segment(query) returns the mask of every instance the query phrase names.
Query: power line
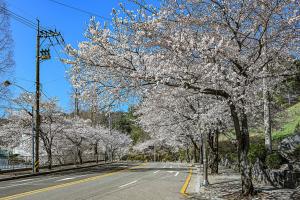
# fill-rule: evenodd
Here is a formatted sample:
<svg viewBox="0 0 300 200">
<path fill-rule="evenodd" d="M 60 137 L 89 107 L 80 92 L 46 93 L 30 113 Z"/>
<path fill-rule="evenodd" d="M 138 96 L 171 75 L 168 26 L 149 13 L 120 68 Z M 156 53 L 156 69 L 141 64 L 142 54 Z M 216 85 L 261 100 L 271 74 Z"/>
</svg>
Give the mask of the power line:
<svg viewBox="0 0 300 200">
<path fill-rule="evenodd" d="M 45 91 L 44 93 L 42 89 L 41 92 L 50 102 L 52 100 L 48 97 L 49 96 L 45 94 Z"/>
<path fill-rule="evenodd" d="M 6 76 L 16 79 L 20 81 L 30 82 L 31 83 L 35 83 L 35 81 L 26 79 L 22 77 L 15 76 L 10 74 L 6 74 Z"/>
<path fill-rule="evenodd" d="M 80 12 L 83 13 L 93 16 L 96 16 L 105 20 L 111 21 L 111 19 L 97 14 L 95 13 L 93 13 L 89 11 L 76 7 L 63 3 L 60 2 L 55 0 L 48 0 L 52 2 L 63 6 L 69 8 Z"/>
<path fill-rule="evenodd" d="M 23 24 L 32 29 L 36 30 L 37 28 L 36 24 L 35 24 L 30 21 L 29 21 L 22 17 L 6 9 L 5 9 L 9 16 L 19 22 Z"/>
<path fill-rule="evenodd" d="M 54 49 L 55 52 L 61 62 L 63 63 L 65 70 L 67 70 L 67 67 L 65 63 L 61 61 L 63 60 L 60 55 L 60 54 L 56 48 L 52 40 L 49 38 L 49 40 Z M 58 43 L 61 48 L 63 48 L 61 43 Z"/>
<path fill-rule="evenodd" d="M 7 14 L 17 21 L 25 25 L 30 28 L 35 29 L 33 30 L 37 30 L 37 23 L 30 20 L 10 10 L 5 7 L 1 6 L 0 8 L 4 10 Z M 44 27 L 43 27 L 40 28 L 46 30 L 48 29 Z"/>
</svg>

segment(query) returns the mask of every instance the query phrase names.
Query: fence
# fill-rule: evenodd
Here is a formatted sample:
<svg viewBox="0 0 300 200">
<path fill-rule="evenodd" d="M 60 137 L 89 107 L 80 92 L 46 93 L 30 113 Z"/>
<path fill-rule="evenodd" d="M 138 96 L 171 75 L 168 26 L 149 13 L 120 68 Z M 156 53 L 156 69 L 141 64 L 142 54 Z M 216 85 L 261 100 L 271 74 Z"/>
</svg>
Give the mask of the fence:
<svg viewBox="0 0 300 200">
<path fill-rule="evenodd" d="M 27 168 L 31 168 L 32 166 L 32 157 L 30 156 L 16 156 L 8 155 L 8 156 L 4 158 L 0 158 L 0 170 L 10 170 Z M 70 154 L 60 155 L 53 155 L 52 158 L 52 165 L 55 166 L 68 165 L 75 164 L 79 164 L 79 159 L 77 155 L 70 152 Z M 104 154 L 100 154 L 97 156 L 93 154 L 84 154 L 83 156 L 82 154 L 82 159 L 83 163 L 96 161 L 98 156 L 98 161 L 104 160 Z M 40 156 L 40 167 L 46 167 L 49 165 L 47 156 Z"/>
</svg>

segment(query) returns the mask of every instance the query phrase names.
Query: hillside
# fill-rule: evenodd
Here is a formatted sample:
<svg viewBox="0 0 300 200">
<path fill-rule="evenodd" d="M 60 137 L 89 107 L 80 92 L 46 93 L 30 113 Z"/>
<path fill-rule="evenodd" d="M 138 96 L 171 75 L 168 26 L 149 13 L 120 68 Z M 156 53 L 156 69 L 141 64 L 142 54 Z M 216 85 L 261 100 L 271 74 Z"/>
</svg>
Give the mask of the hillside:
<svg viewBox="0 0 300 200">
<path fill-rule="evenodd" d="M 275 122 L 273 123 L 278 123 L 280 128 L 277 128 L 277 130 L 273 130 L 273 135 L 272 133 L 273 139 L 274 140 L 281 140 L 286 137 L 290 135 L 294 134 L 295 130 L 300 123 L 300 102 L 298 102 L 298 103 L 288 108 L 284 111 L 280 113 L 279 114 L 275 119 Z"/>
</svg>

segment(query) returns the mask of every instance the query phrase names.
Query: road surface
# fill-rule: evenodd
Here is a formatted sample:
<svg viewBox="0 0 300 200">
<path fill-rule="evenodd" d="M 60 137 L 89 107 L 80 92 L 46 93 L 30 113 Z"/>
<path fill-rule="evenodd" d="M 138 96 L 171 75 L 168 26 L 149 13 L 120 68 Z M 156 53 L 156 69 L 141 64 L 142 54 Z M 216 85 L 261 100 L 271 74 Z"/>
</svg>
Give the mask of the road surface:
<svg viewBox="0 0 300 200">
<path fill-rule="evenodd" d="M 189 171 L 186 164 L 176 163 L 153 163 L 137 164 L 119 163 L 104 166 L 100 166 L 86 169 L 43 176 L 33 177 L 9 181 L 0 182 L 0 200 L 20 199 L 25 200 L 87 200 L 144 200 L 178 200 L 186 198 L 179 193 L 185 182 Z"/>
</svg>

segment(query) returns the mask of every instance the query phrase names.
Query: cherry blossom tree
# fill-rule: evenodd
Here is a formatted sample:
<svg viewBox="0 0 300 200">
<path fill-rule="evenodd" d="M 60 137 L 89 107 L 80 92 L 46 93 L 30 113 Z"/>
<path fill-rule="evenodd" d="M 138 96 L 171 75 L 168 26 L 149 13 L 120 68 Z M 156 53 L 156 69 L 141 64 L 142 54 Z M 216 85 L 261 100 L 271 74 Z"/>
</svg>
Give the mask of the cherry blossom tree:
<svg viewBox="0 0 300 200">
<path fill-rule="evenodd" d="M 21 119 L 20 121 L 20 116 L 25 117 L 26 118 L 28 114 L 24 111 L 10 111 L 9 119 L 5 120 L 5 121 L 1 126 L 0 132 L 0 136 L 1 146 L 2 146 L 10 148 L 14 148 L 20 146 L 26 135 L 30 134 L 31 131 L 27 128 L 26 129 L 27 124 L 26 120 L 22 121 Z"/>
<path fill-rule="evenodd" d="M 159 85 L 164 85 L 170 89 L 183 88 L 188 92 L 201 94 L 216 99 L 222 104 L 226 104 L 230 110 L 232 120 L 237 138 L 242 180 L 242 193 L 246 195 L 253 194 L 254 189 L 252 184 L 250 168 L 247 157 L 249 146 L 249 134 L 248 119 L 257 103 L 261 100 L 259 95 L 263 90 L 263 80 L 267 78 L 271 88 L 293 73 L 293 63 L 299 53 L 299 1 L 264 1 L 256 0 L 250 1 L 234 0 L 187 1 L 165 0 L 159 11 L 153 8 L 143 4 L 135 14 L 122 7 L 122 14 L 118 17 L 119 12 L 114 12 L 113 27 L 109 29 L 92 19 L 86 35 L 88 41 L 79 44 L 79 51 L 68 46 L 67 51 L 74 58 L 66 62 L 73 65 L 71 73 L 71 78 L 84 89 L 94 82 L 98 83 L 111 99 L 123 99 L 131 95 L 142 95 L 149 90 L 155 91 Z M 268 70 L 264 70 L 267 66 Z"/>
<path fill-rule="evenodd" d="M 230 120 L 229 112 L 226 105 L 222 104 L 215 100 L 202 95 L 188 93 L 183 89 L 172 90 L 170 91 L 161 89 L 161 91 L 149 94 L 143 100 L 138 109 L 137 113 L 140 125 L 147 131 L 151 133 L 154 138 L 165 140 L 173 147 L 180 146 L 184 146 L 187 138 L 194 147 L 194 159 L 197 155 L 196 151 L 201 150 L 201 155 L 204 154 L 204 169 L 207 175 L 208 160 L 206 158 L 207 153 L 206 148 L 206 143 L 208 142 L 210 149 L 210 158 L 211 162 L 210 166 L 212 173 L 218 173 L 218 133 L 225 130 L 226 126 L 231 125 Z M 206 177 L 206 182 L 208 182 Z"/>
<path fill-rule="evenodd" d="M 91 121 L 89 120 L 85 120 L 78 117 L 66 120 L 66 126 L 64 130 L 64 137 L 67 142 L 67 145 L 71 147 L 75 153 L 76 158 L 78 158 L 80 164 L 84 163 L 83 162 L 83 158 L 82 158 L 84 151 L 88 150 L 89 148 L 89 139 L 91 135 L 92 137 L 93 131 L 93 130 L 91 126 Z"/>
<path fill-rule="evenodd" d="M 42 151 L 46 153 L 47 157 L 47 161 L 49 169 L 53 168 L 52 167 L 53 159 L 53 154 L 54 144 L 56 140 L 59 140 L 65 125 L 64 120 L 65 116 L 58 107 L 56 99 L 52 99 L 48 101 L 43 101 L 41 104 L 41 113 L 40 111 L 41 119 L 41 132 L 40 137 L 42 141 L 43 146 Z M 3 132 L 7 132 L 10 136 L 8 138 L 15 140 L 14 136 L 18 138 L 24 138 L 30 141 L 27 145 L 19 143 L 21 145 L 29 152 L 30 152 L 31 143 L 30 138 L 32 137 L 33 125 L 32 112 L 32 108 L 33 102 L 32 95 L 28 93 L 23 93 L 13 101 L 16 105 L 21 106 L 21 111 L 10 111 L 10 114 L 8 118 L 8 124 L 6 125 L 11 127 L 3 127 Z M 16 134 L 10 134 L 14 132 Z"/>
</svg>

